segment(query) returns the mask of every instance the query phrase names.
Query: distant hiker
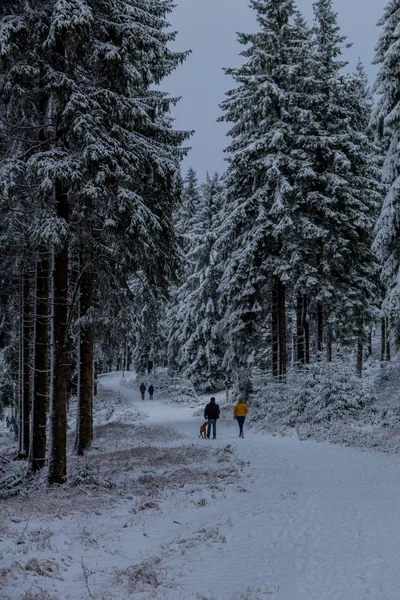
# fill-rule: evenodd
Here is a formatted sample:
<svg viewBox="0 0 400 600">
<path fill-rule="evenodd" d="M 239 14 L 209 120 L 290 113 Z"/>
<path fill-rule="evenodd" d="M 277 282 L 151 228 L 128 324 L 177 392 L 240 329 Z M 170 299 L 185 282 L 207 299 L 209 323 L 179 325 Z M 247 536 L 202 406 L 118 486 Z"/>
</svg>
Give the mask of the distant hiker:
<svg viewBox="0 0 400 600">
<path fill-rule="evenodd" d="M 220 415 L 220 408 L 218 404 L 216 404 L 214 397 L 211 397 L 209 405 L 208 403 L 204 410 L 204 418 L 208 420 L 207 437 L 209 440 L 211 431 L 211 425 L 213 428 L 213 439 L 217 438 L 216 437 L 216 422 Z"/>
<path fill-rule="evenodd" d="M 154 388 L 152 384 L 151 384 L 148 389 L 149 397 L 150 400 L 153 400 Z"/>
<path fill-rule="evenodd" d="M 144 383 L 143 382 L 140 386 L 141 399 L 144 400 L 145 396 L 146 387 Z"/>
<path fill-rule="evenodd" d="M 242 400 L 239 400 L 234 409 L 234 419 L 236 419 L 238 423 L 240 432 L 238 437 L 244 438 L 243 429 L 243 427 L 248 410 L 247 404 Z"/>
</svg>

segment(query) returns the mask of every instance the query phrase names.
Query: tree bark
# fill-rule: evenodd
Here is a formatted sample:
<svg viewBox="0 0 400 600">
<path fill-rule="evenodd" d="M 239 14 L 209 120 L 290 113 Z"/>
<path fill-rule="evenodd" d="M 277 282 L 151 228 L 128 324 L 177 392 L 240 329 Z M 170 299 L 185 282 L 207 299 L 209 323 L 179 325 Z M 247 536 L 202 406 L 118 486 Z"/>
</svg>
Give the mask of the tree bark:
<svg viewBox="0 0 400 600">
<path fill-rule="evenodd" d="M 47 256 L 37 263 L 36 290 L 36 328 L 34 358 L 34 383 L 32 417 L 32 438 L 30 458 L 30 467 L 33 473 L 43 468 L 45 464 L 46 454 L 47 410 L 48 406 L 49 374 L 48 356 L 49 352 L 49 289 L 50 267 L 49 260 Z"/>
<path fill-rule="evenodd" d="M 278 296 L 278 318 L 279 352 L 279 380 L 284 381 L 286 377 L 287 367 L 286 327 L 286 293 L 285 286 L 279 278 L 277 282 Z"/>
<path fill-rule="evenodd" d="M 303 317 L 304 325 L 305 347 L 305 358 L 306 364 L 310 364 L 310 326 L 308 320 L 308 300 L 306 295 L 304 295 L 304 305 L 303 303 L 304 309 L 304 319 Z"/>
<path fill-rule="evenodd" d="M 18 437 L 19 457 L 23 459 L 23 434 L 24 412 L 23 408 L 24 388 L 23 364 L 24 364 L 23 358 L 24 342 L 24 315 L 23 288 L 23 278 L 22 275 L 20 279 L 19 300 L 19 333 L 18 380 Z"/>
<path fill-rule="evenodd" d="M 98 364 L 98 360 L 94 360 L 94 370 L 93 389 L 93 396 L 96 396 L 98 392 L 98 369 L 99 365 Z"/>
<path fill-rule="evenodd" d="M 319 357 L 322 352 L 323 348 L 323 331 L 324 323 L 323 306 L 320 300 L 317 304 L 317 352 Z"/>
<path fill-rule="evenodd" d="M 278 378 L 278 374 L 279 352 L 278 353 L 279 345 L 279 341 L 278 332 L 279 328 L 278 307 L 278 295 L 277 282 L 274 280 L 272 291 L 271 315 L 272 317 L 271 327 L 272 349 L 272 374 L 274 378 Z"/>
<path fill-rule="evenodd" d="M 386 360 L 386 319 L 385 317 L 381 317 L 381 360 L 382 362 Z"/>
<path fill-rule="evenodd" d="M 368 356 L 372 356 L 373 352 L 372 345 L 372 330 L 369 331 L 368 340 Z"/>
<path fill-rule="evenodd" d="M 30 285 L 29 275 L 24 273 L 23 280 L 23 392 L 22 411 L 23 415 L 22 444 L 22 452 L 24 456 L 29 457 L 30 441 L 30 427 L 31 405 L 31 366 L 30 362 L 31 326 L 31 308 Z"/>
<path fill-rule="evenodd" d="M 297 306 L 296 310 L 297 326 L 296 328 L 297 332 L 297 362 L 301 364 L 309 364 L 310 360 L 309 330 L 309 326 L 307 318 L 307 312 L 308 308 L 307 295 L 298 293 L 297 298 Z"/>
<path fill-rule="evenodd" d="M 90 268 L 84 268 L 81 279 L 80 288 L 80 296 L 79 309 L 81 322 L 80 327 L 79 354 L 78 404 L 77 421 L 77 435 L 75 447 L 78 455 L 83 455 L 84 451 L 90 447 L 92 440 L 93 385 L 93 328 L 90 322 L 85 321 L 92 306 L 93 294 L 93 274 Z"/>
<path fill-rule="evenodd" d="M 333 341 L 332 336 L 332 329 L 331 324 L 328 324 L 327 327 L 326 346 L 327 358 L 327 362 L 332 362 L 332 345 Z"/>
<path fill-rule="evenodd" d="M 391 353 L 390 338 L 390 334 L 389 319 L 390 318 L 386 317 L 385 325 L 386 339 L 386 345 L 385 360 L 390 362 L 391 358 Z"/>
<path fill-rule="evenodd" d="M 357 342 L 357 373 L 358 377 L 362 378 L 363 366 L 363 343 L 361 339 L 359 338 Z"/>
<path fill-rule="evenodd" d="M 304 295 L 300 293 L 297 294 L 296 315 L 296 325 L 297 323 L 296 332 L 297 360 L 298 363 L 303 364 L 305 363 L 305 341 L 304 318 Z"/>
<path fill-rule="evenodd" d="M 67 389 L 68 355 L 67 323 L 68 317 L 68 269 L 69 259 L 68 255 L 69 247 L 68 239 L 65 239 L 62 248 L 54 255 L 53 276 L 53 301 L 54 305 L 53 336 L 52 383 L 50 423 L 50 450 L 48 484 L 64 484 L 67 478 L 66 444 L 67 418 Z M 69 209 L 67 191 L 60 180 L 57 180 L 55 186 L 55 194 L 57 213 L 58 218 L 69 222 Z"/>
</svg>

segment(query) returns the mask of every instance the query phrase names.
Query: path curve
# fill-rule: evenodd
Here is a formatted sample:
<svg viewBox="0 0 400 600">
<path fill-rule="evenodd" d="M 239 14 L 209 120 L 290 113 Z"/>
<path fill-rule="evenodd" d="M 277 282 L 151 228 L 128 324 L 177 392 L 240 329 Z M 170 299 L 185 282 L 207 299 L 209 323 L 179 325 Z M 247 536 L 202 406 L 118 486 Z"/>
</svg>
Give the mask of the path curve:
<svg viewBox="0 0 400 600">
<path fill-rule="evenodd" d="M 398 508 L 400 495 L 399 456 L 370 453 L 332 445 L 253 433 L 247 429 L 245 440 L 238 440 L 236 427 L 220 424 L 216 441 L 197 440 L 199 419 L 193 416 L 193 409 L 167 404 L 159 400 L 141 402 L 138 391 L 120 385 L 121 373 L 114 373 L 101 377 L 102 385 L 127 397 L 149 416 L 146 424 L 169 424 L 195 443 L 234 444 L 238 458 L 250 464 L 244 471 L 244 492 L 240 494 L 227 490 L 214 506 L 210 506 L 202 515 L 202 520 L 224 529 L 226 541 L 224 548 L 207 548 L 206 552 L 197 551 L 187 559 L 191 569 L 183 570 L 181 579 L 183 587 L 193 590 L 193 600 L 207 588 L 209 595 L 203 597 L 218 600 L 235 597 L 251 600 L 268 597 L 283 600 L 400 600 L 400 521 Z M 238 590 L 254 590 L 249 596 L 240 596 Z M 178 596 L 173 592 L 165 598 L 175 600 Z M 176 563 L 171 555 L 167 567 Z M 190 514 L 185 525 L 190 528 Z"/>
</svg>

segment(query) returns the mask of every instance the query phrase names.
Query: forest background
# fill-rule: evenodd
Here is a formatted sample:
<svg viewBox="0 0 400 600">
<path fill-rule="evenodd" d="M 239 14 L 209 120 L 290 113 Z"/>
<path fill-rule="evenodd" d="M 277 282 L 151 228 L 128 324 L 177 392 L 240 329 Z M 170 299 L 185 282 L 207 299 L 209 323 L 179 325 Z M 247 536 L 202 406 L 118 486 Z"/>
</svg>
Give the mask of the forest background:
<svg viewBox="0 0 400 600">
<path fill-rule="evenodd" d="M 352 73 L 342 55 L 347 45 L 331 0 L 319 0 L 313 4 L 314 21 L 309 26 L 292 0 L 252 0 L 250 5 L 256 18 L 255 33 L 240 33 L 241 61 L 226 71 L 233 84 L 220 105 L 220 120 L 229 125 L 226 172 L 207 175 L 200 184 L 193 168 L 182 179 L 181 164 L 188 152 L 190 132 L 177 129 L 170 113 L 179 100 L 163 91 L 165 79 L 189 59 L 189 51 L 175 51 L 168 19 L 173 7 L 170 1 L 45 0 L 36 4 L 4 1 L 0 9 L 0 141 L 1 403 L 19 440 L 19 458 L 28 459 L 29 473 L 48 467 L 48 483 L 63 484 L 67 478 L 67 416 L 70 397 L 77 397 L 76 453 L 82 454 L 91 446 L 97 373 L 133 369 L 148 382 L 159 368 L 177 400 L 226 388 L 252 403 L 254 419 L 270 426 L 277 420 L 288 428 L 343 422 L 387 419 L 387 411 L 377 412 L 374 388 L 367 385 L 376 360 L 384 366 L 397 351 L 400 337 L 399 307 L 398 178 L 399 161 L 398 51 L 399 0 L 390 0 L 383 13 L 376 51 L 377 81 L 372 91 L 361 60 Z M 395 409 L 389 424 L 398 423 Z"/>
</svg>

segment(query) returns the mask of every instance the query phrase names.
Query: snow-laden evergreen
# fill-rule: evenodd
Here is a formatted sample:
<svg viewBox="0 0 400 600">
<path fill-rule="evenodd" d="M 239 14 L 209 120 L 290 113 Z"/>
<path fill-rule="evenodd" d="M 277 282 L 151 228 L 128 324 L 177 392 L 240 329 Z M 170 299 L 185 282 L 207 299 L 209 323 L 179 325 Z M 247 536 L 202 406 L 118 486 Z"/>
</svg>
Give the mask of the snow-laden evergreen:
<svg viewBox="0 0 400 600">
<path fill-rule="evenodd" d="M 185 239 L 185 246 L 190 245 L 190 233 L 195 222 L 196 215 L 201 205 L 199 185 L 196 172 L 191 166 L 187 172 L 184 182 L 181 202 L 176 211 L 176 227 L 178 231 Z"/>
<path fill-rule="evenodd" d="M 247 48 L 241 53 L 247 60 L 241 67 L 226 70 L 239 85 L 227 94 L 227 98 L 221 106 L 224 112 L 223 120 L 234 124 L 229 133 L 233 141 L 227 149 L 229 165 L 226 176 L 226 190 L 224 194 L 224 217 L 219 241 L 221 255 L 225 260 L 225 269 L 220 287 L 221 303 L 224 309 L 224 327 L 228 333 L 226 362 L 231 370 L 238 363 L 244 368 L 257 343 L 260 320 L 265 315 L 267 291 L 279 281 L 283 286 L 292 276 L 292 255 L 295 249 L 289 241 L 294 227 L 292 208 L 298 193 L 297 177 L 300 167 L 299 156 L 294 152 L 296 125 L 303 117 L 298 79 L 304 75 L 303 63 L 307 34 L 292 0 L 263 0 L 250 2 L 256 13 L 260 31 L 254 34 L 239 34 L 239 42 Z"/>
<path fill-rule="evenodd" d="M 0 9 L 0 71 L 2 110 L 1 199 L 5 214 L 20 205 L 24 217 L 16 221 L 24 241 L 22 245 L 35 268 L 36 253 L 54 252 L 53 297 L 54 311 L 51 409 L 53 434 L 50 441 L 50 456 L 55 447 L 63 454 L 50 461 L 50 467 L 57 461 L 61 470 L 49 476 L 52 482 L 63 482 L 66 474 L 65 446 L 67 391 L 68 328 L 75 316 L 79 342 L 79 387 L 84 380 L 90 397 L 93 342 L 99 296 L 111 285 L 124 292 L 129 276 L 140 272 L 148 286 L 165 290 L 174 277 L 178 264 L 178 245 L 172 221 L 172 212 L 181 190 L 179 163 L 186 152 L 180 147 L 188 133 L 174 130 L 169 112 L 175 101 L 157 87 L 188 55 L 168 49 L 176 34 L 168 30 L 167 14 L 173 9 L 170 1 L 115 0 L 105 3 L 98 0 L 47 1 L 32 6 L 28 3 L 3 3 Z M 84 359 L 87 371 L 82 372 Z M 79 314 L 74 310 L 79 302 Z"/>
<path fill-rule="evenodd" d="M 376 115 L 377 132 L 386 152 L 383 170 L 383 179 L 388 189 L 376 227 L 375 250 L 382 265 L 381 278 L 385 293 L 383 311 L 392 317 L 393 323 L 399 332 L 400 322 L 400 170 L 400 37 L 399 31 L 400 25 L 400 0 L 389 0 L 379 24 L 382 29 L 379 41 L 377 45 L 375 61 L 379 66 L 379 71 L 376 83 L 376 91 L 379 97 Z"/>
<path fill-rule="evenodd" d="M 377 266 L 371 247 L 373 226 L 381 196 L 378 148 L 372 142 L 368 125 L 371 114 L 371 104 L 363 72 L 350 76 L 343 73 L 342 47 L 346 40 L 339 29 L 331 0 L 320 0 L 314 4 L 315 26 L 309 32 L 293 1 L 279 0 L 252 2 L 260 28 L 257 34 L 240 34 L 239 41 L 248 47 L 241 53 L 247 60 L 243 66 L 228 70 L 238 84 L 222 105 L 224 120 L 235 123 L 230 132 L 232 143 L 227 149 L 229 160 L 224 197 L 225 217 L 221 228 L 220 251 L 226 265 L 220 288 L 224 327 L 228 332 L 226 365 L 253 363 L 267 337 L 261 333 L 271 305 L 271 337 L 273 374 L 284 375 L 286 358 L 285 305 L 294 306 L 296 296 L 308 304 L 307 320 L 316 319 L 316 349 L 321 351 L 325 340 L 330 360 L 333 339 L 348 343 L 364 339 L 364 326 L 374 318 L 377 299 Z"/>
<path fill-rule="evenodd" d="M 342 59 L 342 50 L 345 40 L 337 23 L 337 15 L 333 12 L 331 0 L 319 0 L 314 4 L 315 22 L 313 33 L 314 41 L 314 63 L 310 82 L 310 106 L 313 116 L 305 142 L 305 148 L 310 161 L 310 176 L 306 186 L 305 203 L 302 207 L 303 214 L 310 215 L 310 220 L 318 234 L 309 246 L 307 261 L 312 265 L 315 275 L 314 295 L 325 313 L 324 319 L 337 339 L 352 340 L 348 334 L 358 335 L 362 320 L 370 319 L 370 308 L 376 297 L 376 269 L 371 251 L 371 239 L 373 226 L 381 191 L 379 185 L 380 176 L 377 160 L 377 152 L 368 135 L 368 122 L 371 114 L 365 82 L 362 75 L 347 76 L 341 71 L 346 64 Z M 330 343 L 327 339 L 328 351 Z"/>
<path fill-rule="evenodd" d="M 205 183 L 201 187 L 199 200 L 195 194 L 198 205 L 196 212 L 191 220 L 190 232 L 188 236 L 188 247 L 187 262 L 184 272 L 184 280 L 181 286 L 174 290 L 173 299 L 174 303 L 169 316 L 170 329 L 169 340 L 169 353 L 170 365 L 186 375 L 195 385 L 212 390 L 222 379 L 222 337 L 217 327 L 220 319 L 218 311 L 218 283 L 220 279 L 220 270 L 219 257 L 216 250 L 216 232 L 219 224 L 222 187 L 217 172 L 212 176 L 207 174 Z M 193 185 L 192 173 L 187 181 L 184 197 L 193 197 L 193 193 L 196 189 Z"/>
<path fill-rule="evenodd" d="M 184 60 L 187 53 L 173 52 L 167 48 L 176 35 L 166 30 L 166 15 L 173 9 L 170 1 L 158 2 L 113 0 L 107 3 L 90 0 L 65 2 L 44 2 L 35 11 L 23 3 L 13 11 L 4 5 L 0 39 L 3 71 L 3 97 L 8 129 L 4 133 L 6 159 L 2 163 L 2 198 L 14 197 L 17 176 L 28 180 L 38 191 L 38 203 L 51 194 L 55 180 L 60 176 L 68 189 L 72 225 L 77 245 L 81 239 L 89 259 L 117 260 L 120 246 L 124 248 L 123 264 L 134 270 L 140 263 L 152 277 L 166 282 L 177 263 L 172 259 L 176 246 L 171 220 L 172 209 L 180 190 L 179 162 L 185 152 L 179 147 L 188 134 L 174 130 L 168 113 L 174 100 L 155 87 Z M 35 230 L 36 236 L 57 239 L 65 235 L 64 224 L 55 219 L 42 223 L 42 227 Z M 27 151 L 21 155 L 15 148 L 23 143 L 14 141 L 19 123 L 22 137 L 28 138 Z M 64 43 L 64 57 L 58 56 L 60 40 Z M 59 133 L 56 145 L 51 139 L 56 126 Z M 46 203 L 51 216 L 52 200 Z M 40 135 L 46 138 L 37 144 Z"/>
</svg>

